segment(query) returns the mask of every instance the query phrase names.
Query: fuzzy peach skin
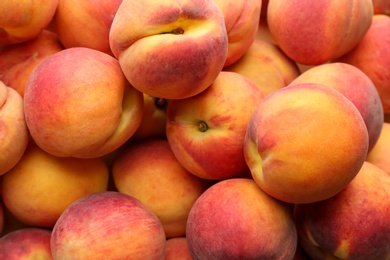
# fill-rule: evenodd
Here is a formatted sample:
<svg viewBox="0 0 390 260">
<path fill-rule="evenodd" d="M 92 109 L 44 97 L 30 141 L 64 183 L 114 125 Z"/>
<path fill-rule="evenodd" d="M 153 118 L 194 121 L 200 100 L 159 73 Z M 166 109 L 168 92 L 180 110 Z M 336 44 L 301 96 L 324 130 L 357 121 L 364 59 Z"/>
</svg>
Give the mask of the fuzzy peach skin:
<svg viewBox="0 0 390 260">
<path fill-rule="evenodd" d="M 158 138 L 148 138 L 129 145 L 127 149 L 120 154 L 114 162 L 112 169 L 112 174 L 115 185 L 118 191 L 132 196 L 139 200 L 159 218 L 164 228 L 165 234 L 167 238 L 176 237 L 185 235 L 187 219 L 191 208 L 199 196 L 210 186 L 209 182 L 194 175 L 187 171 L 176 159 L 166 139 Z"/>
<path fill-rule="evenodd" d="M 106 191 L 109 177 L 109 169 L 101 158 L 83 159 L 70 157 L 66 158 L 56 157 L 45 152 L 31 141 L 23 156 L 15 167 L 2 176 L 2 181 L 1 185 L 2 193 L 2 198 L 5 206 L 17 219 L 26 224 L 33 226 L 52 228 L 59 217 L 66 208 L 74 201 L 90 193 L 101 191 Z"/>
<path fill-rule="evenodd" d="M 35 38 L 49 25 L 57 8 L 58 0 L 9 0 L 0 2 L 0 48 L 12 44 L 18 43 Z"/>
<path fill-rule="evenodd" d="M 268 194 L 283 201 L 291 203 L 309 203 L 326 199 L 338 193 L 356 176 L 366 157 L 368 149 L 368 133 L 363 119 L 356 107 L 347 98 L 337 91 L 322 85 L 313 83 L 302 83 L 288 86 L 279 90 L 268 96 L 258 105 L 250 120 L 244 144 L 244 156 L 256 183 Z"/>
<path fill-rule="evenodd" d="M 173 152 L 180 164 L 193 174 L 202 178 L 214 180 L 219 180 L 246 175 L 249 171 L 242 152 L 244 139 L 249 120 L 258 103 L 265 97 L 260 90 L 251 80 L 237 73 L 222 71 L 214 82 L 208 89 L 197 95 L 190 98 L 178 100 L 170 100 L 167 109 L 167 122 L 166 135 Z"/>
<path fill-rule="evenodd" d="M 192 258 L 190 252 L 188 248 L 187 241 L 186 237 L 176 237 L 168 239 L 167 238 L 166 245 L 164 260 L 179 260 L 177 259 L 184 260 L 192 260 Z"/>
<path fill-rule="evenodd" d="M 112 53 L 109 43 L 109 33 L 113 19 L 122 0 L 110 0 L 90 1 L 64 0 L 58 0 L 57 10 L 52 22 L 54 30 L 63 44 L 66 48 L 75 47 L 86 47 L 104 52 L 111 55 Z"/>
<path fill-rule="evenodd" d="M 300 75 L 300 71 L 297 64 L 292 60 L 275 44 L 266 40 L 256 38 L 244 55 L 240 59 L 230 66 L 225 67 L 223 71 L 230 71 L 242 74 L 253 81 L 262 91 L 266 95 L 267 95 L 291 83 L 294 79 Z"/>
<path fill-rule="evenodd" d="M 37 144 L 45 151 L 59 157 L 96 158 L 112 152 L 127 141 L 134 133 L 142 121 L 143 101 L 142 93 L 131 86 L 125 78 L 117 60 L 108 54 L 88 48 L 80 47 L 66 49 L 52 55 L 45 60 L 33 71 L 28 80 L 25 89 L 24 100 L 26 121 L 32 137 Z"/>
<path fill-rule="evenodd" d="M 188 219 L 186 237 L 189 250 L 194 260 L 201 259 L 293 259 L 297 244 L 297 236 L 295 224 L 293 220 L 291 206 L 273 198 L 260 189 L 252 179 L 234 178 L 233 179 L 223 180 L 213 185 L 201 195 L 192 208 Z"/>
<path fill-rule="evenodd" d="M 5 235 L 0 238 L 0 259 L 40 259 L 44 259 L 51 260 L 52 256 L 50 247 L 51 231 L 47 229 L 40 228 L 34 227 L 29 227 L 13 231 Z"/>
<path fill-rule="evenodd" d="M 164 1 L 150 0 L 142 1 L 124 0 L 120 6 L 114 18 L 111 28 L 109 38 L 112 51 L 119 60 L 122 70 L 131 84 L 137 89 L 150 96 L 169 99 L 178 99 L 190 97 L 203 91 L 214 81 L 223 67 L 227 56 L 228 46 L 228 39 L 222 12 L 214 0 L 172 0 Z"/>
<path fill-rule="evenodd" d="M 390 1 L 386 0 L 372 0 L 374 9 L 374 14 L 381 14 L 390 15 Z"/>
<path fill-rule="evenodd" d="M 373 15 L 373 5 L 372 0 L 332 0 L 328 1 L 294 0 L 290 1 L 280 0 L 269 1 L 267 12 L 267 18 L 269 29 L 275 41 L 286 54 L 294 60 L 299 63 L 307 65 L 317 65 L 342 56 L 356 46 L 370 26 Z"/>
<path fill-rule="evenodd" d="M 379 137 L 377 142 L 373 148 L 368 154 L 366 160 L 367 161 L 375 165 L 383 170 L 390 175 L 390 122 L 384 122 L 383 125 L 382 130 Z"/>
<path fill-rule="evenodd" d="M 233 64 L 243 55 L 253 42 L 256 36 L 260 21 L 260 16 L 262 1 L 258 0 L 214 0 L 217 4 L 223 13 L 228 37 L 228 54 L 224 66 L 228 66 Z"/>
<path fill-rule="evenodd" d="M 304 83 L 318 83 L 334 89 L 338 91 L 350 100 L 354 104 L 361 114 L 366 125 L 369 136 L 369 147 L 368 151 L 370 151 L 377 141 L 381 132 L 384 119 L 384 112 L 379 94 L 374 84 L 366 74 L 356 67 L 345 63 L 333 62 L 312 67 L 293 80 L 290 85 Z"/>
<path fill-rule="evenodd" d="M 23 98 L 13 89 L 7 86 L 0 80 L 0 176 L 4 174 L 17 164 L 21 158 L 29 142 L 29 134 L 24 116 L 24 111 Z"/>
<path fill-rule="evenodd" d="M 111 191 L 99 192 L 88 195 L 71 204 L 61 216 L 52 231 L 51 244 L 51 248 L 54 259 L 122 259 L 143 260 L 147 259 L 156 260 L 163 259 L 165 251 L 165 246 L 166 240 L 161 223 L 155 215 L 140 202 L 133 197 L 119 192 Z"/>
<path fill-rule="evenodd" d="M 4 82 L 8 86 L 14 89 L 23 97 L 26 83 L 31 72 L 47 57 L 64 49 L 61 43 L 60 43 L 56 34 L 47 30 L 43 30 L 38 36 L 31 40 L 20 43 L 7 46 L 2 49 L 0 53 L 0 80 Z"/>
<path fill-rule="evenodd" d="M 389 259 L 390 253 L 390 218 L 388 215 L 390 211 L 390 176 L 379 168 L 369 162 L 365 162 L 356 177 L 339 193 L 333 197 L 323 201 L 309 204 L 303 204 L 295 206 L 294 216 L 297 227 L 300 244 L 313 259 L 354 259 L 358 260 L 362 259 Z"/>
<path fill-rule="evenodd" d="M 390 113 L 390 50 L 389 46 L 390 44 L 390 17 L 386 15 L 374 15 L 371 26 L 358 45 L 354 49 L 338 59 L 337 61 L 350 64 L 360 69 L 372 80 L 378 91 L 382 101 L 383 107 L 385 113 Z"/>
</svg>

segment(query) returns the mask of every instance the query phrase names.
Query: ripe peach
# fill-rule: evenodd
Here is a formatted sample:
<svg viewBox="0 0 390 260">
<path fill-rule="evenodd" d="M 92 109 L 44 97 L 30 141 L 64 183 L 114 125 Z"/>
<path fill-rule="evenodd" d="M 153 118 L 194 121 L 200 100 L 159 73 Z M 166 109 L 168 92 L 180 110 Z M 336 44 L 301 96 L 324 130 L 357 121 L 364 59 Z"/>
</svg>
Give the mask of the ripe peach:
<svg viewBox="0 0 390 260">
<path fill-rule="evenodd" d="M 218 182 L 212 186 L 201 195 L 192 208 L 188 219 L 186 237 L 189 250 L 193 259 L 293 259 L 297 244 L 297 235 L 290 205 L 273 198 L 261 190 L 252 179 L 234 178 Z"/>
<path fill-rule="evenodd" d="M 0 79 L 8 86 L 14 89 L 23 97 L 25 86 L 29 76 L 39 63 L 52 54 L 56 53 L 64 49 L 64 48 L 54 33 L 44 29 L 38 36 L 31 40 L 16 44 L 13 44 L 3 48 L 0 53 Z"/>
<path fill-rule="evenodd" d="M 373 17 L 373 5 L 372 0 L 362 0 L 358 1 L 350 0 L 335 0 L 323 1 L 301 0 L 274 0 L 269 2 L 267 12 L 267 18 L 269 29 L 275 41 L 285 53 L 295 61 L 302 64 L 311 65 L 318 65 L 339 57 L 345 54 L 357 45 L 369 28 Z"/>
<path fill-rule="evenodd" d="M 367 161 L 371 163 L 380 168 L 390 175 L 390 122 L 384 122 L 383 125 L 382 130 L 379 137 L 377 142 L 373 148 L 368 154 L 366 160 Z"/>
<path fill-rule="evenodd" d="M 369 136 L 369 152 L 377 141 L 381 132 L 384 119 L 384 112 L 379 94 L 374 84 L 366 74 L 356 67 L 345 63 L 337 62 L 333 62 L 313 67 L 304 72 L 292 81 L 290 85 L 304 83 L 317 83 L 334 89 L 338 91 L 350 100 L 354 104 L 361 114 L 363 118 L 367 128 Z"/>
<path fill-rule="evenodd" d="M 68 157 L 70 158 L 56 157 L 47 153 L 41 149 L 32 142 L 30 142 L 23 156 L 15 167 L 2 176 L 1 191 L 2 189 L 2 198 L 5 206 L 17 219 L 26 224 L 33 226 L 52 228 L 59 217 L 62 213 L 71 203 L 85 195 L 93 192 L 107 190 L 109 171 L 106 165 L 101 158 L 84 159 Z"/>
<path fill-rule="evenodd" d="M 337 61 L 350 64 L 362 70 L 372 81 L 376 87 L 380 95 L 383 107 L 385 113 L 390 113 L 390 70 L 388 69 L 390 66 L 390 17 L 386 15 L 374 15 L 371 26 L 367 32 L 356 47 L 352 50 L 338 59 Z"/>
<path fill-rule="evenodd" d="M 166 139 L 154 138 L 148 138 L 129 145 L 128 148 L 119 155 L 114 162 L 112 169 L 113 179 L 118 191 L 132 196 L 139 200 L 159 218 L 163 226 L 167 238 L 180 236 L 184 236 L 186 227 L 187 219 L 190 210 L 196 200 L 208 187 L 210 183 L 188 172 L 176 159 Z"/>
<path fill-rule="evenodd" d="M 170 99 L 177 99 L 186 98 L 198 94 L 210 86 L 222 69 L 226 60 L 228 47 L 227 33 L 222 12 L 214 0 L 169 0 L 165 1 L 151 0 L 142 1 L 124 0 L 118 9 L 112 24 L 109 35 L 110 45 L 113 53 L 118 59 L 124 73 L 131 84 L 140 91 L 154 97 Z"/>
<path fill-rule="evenodd" d="M 2 175 L 14 167 L 18 162 L 22 156 L 29 142 L 29 134 L 24 116 L 23 98 L 13 89 L 7 86 L 2 82 L 0 80 L 0 176 Z"/>
<path fill-rule="evenodd" d="M 330 198 L 325 200 L 313 203 L 296 205 L 294 215 L 295 220 L 297 227 L 300 243 L 307 253 L 314 259 L 388 259 L 390 252 L 389 242 L 390 240 L 390 219 L 388 215 L 390 211 L 390 176 L 379 168 L 369 162 L 365 162 L 356 177 L 341 192 Z"/>
<path fill-rule="evenodd" d="M 175 238 L 171 238 L 166 241 L 166 248 L 165 253 L 164 260 L 179 260 L 177 259 L 184 260 L 192 260 L 192 258 L 190 252 L 188 248 L 187 241 L 186 237 L 173 237 Z"/>
<path fill-rule="evenodd" d="M 57 8 L 58 0 L 9 0 L 0 2 L 0 49 L 5 46 L 12 44 L 18 43 L 32 39 L 38 36 L 41 32 L 44 29 L 49 25 Z"/>
<path fill-rule="evenodd" d="M 374 14 L 381 14 L 390 15 L 390 1 L 386 0 L 372 0 L 374 9 Z"/>
<path fill-rule="evenodd" d="M 268 194 L 283 201 L 291 203 L 310 203 L 328 198 L 340 192 L 356 175 L 360 169 L 366 157 L 368 149 L 368 133 L 363 118 L 355 106 L 344 96 L 339 92 L 331 88 L 316 83 L 302 83 L 285 87 L 264 98 L 253 113 L 249 123 L 244 145 L 244 156 L 256 183 Z"/>
<path fill-rule="evenodd" d="M 122 2 L 122 0 L 100 0 L 99 2 L 91 1 L 63 0 L 58 0 L 58 4 L 56 12 L 53 18 L 53 30 L 58 36 L 65 48 L 78 47 L 85 47 L 101 51 L 106 53 L 112 55 L 109 43 L 109 33 L 111 25 L 117 10 Z"/>
<path fill-rule="evenodd" d="M 256 0 L 214 0 L 222 11 L 224 18 L 228 39 L 228 54 L 224 66 L 229 66 L 236 62 L 246 51 L 251 45 L 256 37 L 260 21 L 260 16 L 262 1 Z"/>
<path fill-rule="evenodd" d="M 32 73 L 27 82 L 24 95 L 25 115 L 28 128 L 34 141 L 45 151 L 59 157 L 95 158 L 112 152 L 127 141 L 137 129 L 142 119 L 143 103 L 143 94 L 131 86 L 125 78 L 117 60 L 108 54 L 88 48 L 80 47 L 72 47 L 54 54 L 44 60 Z"/>
<path fill-rule="evenodd" d="M 121 259 L 144 260 L 146 259 L 157 260 L 164 258 L 166 238 L 161 223 L 155 215 L 140 202 L 133 197 L 119 192 L 111 191 L 107 191 L 89 194 L 71 204 L 60 217 L 53 228 L 51 240 L 51 248 L 54 259 L 108 259 Z"/>
<path fill-rule="evenodd" d="M 224 68 L 224 71 L 230 71 L 238 73 L 245 76 L 254 82 L 262 91 L 266 95 L 267 95 L 291 83 L 296 77 L 300 75 L 300 71 L 296 63 L 292 60 L 275 44 L 264 39 L 256 38 L 244 55 L 240 59 L 230 66 Z"/>
</svg>

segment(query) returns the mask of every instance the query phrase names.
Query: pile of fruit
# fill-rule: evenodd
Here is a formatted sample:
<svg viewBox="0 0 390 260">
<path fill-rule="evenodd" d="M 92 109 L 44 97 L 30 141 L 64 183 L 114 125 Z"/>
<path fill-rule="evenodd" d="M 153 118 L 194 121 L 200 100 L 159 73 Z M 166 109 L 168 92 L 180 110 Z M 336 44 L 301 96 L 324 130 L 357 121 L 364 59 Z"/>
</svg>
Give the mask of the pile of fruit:
<svg viewBox="0 0 390 260">
<path fill-rule="evenodd" d="M 224 259 L 390 259 L 390 0 L 168 0 L 164 1 L 111 0 L 89 1 L 67 0 L 7 0 L 0 4 L 0 259 L 151 259 Z"/>
</svg>

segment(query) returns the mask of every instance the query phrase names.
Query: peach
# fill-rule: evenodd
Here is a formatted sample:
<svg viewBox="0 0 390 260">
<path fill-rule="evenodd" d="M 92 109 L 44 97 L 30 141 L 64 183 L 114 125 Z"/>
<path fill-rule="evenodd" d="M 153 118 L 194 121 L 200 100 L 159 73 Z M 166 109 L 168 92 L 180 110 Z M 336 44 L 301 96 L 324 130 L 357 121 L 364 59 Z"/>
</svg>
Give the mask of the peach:
<svg viewBox="0 0 390 260">
<path fill-rule="evenodd" d="M 125 259 L 140 260 L 149 259 L 153 260 L 163 259 L 165 251 L 165 246 L 166 240 L 161 223 L 155 215 L 140 202 L 133 197 L 119 192 L 111 191 L 99 192 L 84 196 L 70 205 L 61 216 L 54 227 L 52 232 L 51 243 L 51 248 L 54 259 L 108 259 Z"/>
<path fill-rule="evenodd" d="M 330 198 L 322 201 L 306 204 L 299 204 L 295 206 L 294 216 L 298 232 L 299 242 L 312 259 L 388 259 L 390 252 L 389 244 L 390 236 L 390 219 L 388 215 L 390 211 L 390 176 L 379 168 L 369 162 L 365 162 L 356 177 L 341 192 Z"/>
<path fill-rule="evenodd" d="M 390 66 L 390 49 L 388 48 L 390 44 L 390 17 L 386 15 L 374 15 L 371 26 L 367 32 L 356 47 L 352 50 L 335 61 L 347 63 L 356 67 L 363 71 L 372 81 L 376 87 L 380 95 L 383 107 L 385 113 L 390 113 L 390 70 L 388 69 Z"/>
<path fill-rule="evenodd" d="M 381 14 L 390 15 L 390 1 L 386 0 L 372 0 L 374 9 L 374 14 Z"/>
<path fill-rule="evenodd" d="M 173 237 L 175 238 L 171 238 L 166 241 L 166 248 L 165 253 L 164 260 L 179 260 L 177 259 L 184 260 L 192 260 L 192 258 L 190 252 L 188 248 L 187 241 L 186 237 Z"/>
<path fill-rule="evenodd" d="M 300 75 L 300 71 L 296 63 L 292 60 L 275 44 L 264 39 L 256 38 L 252 44 L 246 52 L 240 59 L 230 66 L 224 68 L 224 71 L 230 71 L 242 74 L 253 81 L 262 91 L 266 95 L 267 95 L 291 83 L 294 79 Z"/>
<path fill-rule="evenodd" d="M 5 211 L 3 203 L 1 198 L 0 200 L 0 237 L 2 234 L 4 229 L 5 221 Z"/>
<path fill-rule="evenodd" d="M 53 259 L 52 256 L 50 247 L 51 231 L 46 229 L 33 227 L 29 227 L 13 231 L 5 235 L 0 238 L 0 259 L 14 260 L 31 259 L 45 259 L 49 260 Z"/>
<path fill-rule="evenodd" d="M 222 71 L 212 85 L 200 94 L 186 99 L 176 100 L 170 100 L 167 109 L 167 138 L 172 150 L 180 164 L 193 174 L 199 177 L 212 180 L 219 180 L 246 175 L 250 172 L 244 158 L 243 149 L 244 138 L 249 120 L 258 103 L 265 97 L 262 91 L 250 80 L 239 73 Z"/>
<path fill-rule="evenodd" d="M 233 178 L 218 182 L 212 186 L 201 195 L 192 208 L 188 219 L 186 237 L 189 250 L 193 259 L 293 259 L 297 244 L 297 235 L 290 205 L 275 199 L 268 195 L 259 188 L 254 181 L 250 179 Z"/>
<path fill-rule="evenodd" d="M 32 39 L 38 36 L 41 32 L 44 29 L 49 25 L 57 8 L 58 0 L 9 0 L 0 2 L 0 49 L 5 46 L 12 44 L 18 43 Z"/>
<path fill-rule="evenodd" d="M 124 0 L 118 9 L 113 21 L 109 35 L 110 45 L 113 53 L 118 59 L 124 73 L 131 84 L 140 91 L 154 97 L 170 99 L 178 99 L 190 97 L 203 91 L 214 81 L 223 67 L 227 56 L 228 46 L 228 39 L 223 15 L 221 10 L 213 0 L 174 0 L 162 1 L 152 0 L 140 1 Z"/>
<path fill-rule="evenodd" d="M 169 100 L 166 99 L 153 97 L 147 94 L 143 94 L 144 100 L 144 104 L 142 120 L 139 126 L 135 132 L 131 137 L 131 141 L 135 140 L 139 140 L 152 137 L 162 137 L 162 138 L 166 136 L 166 113 L 167 107 Z"/>
<path fill-rule="evenodd" d="M 13 89 L 7 86 L 0 80 L 0 154 L 0 176 L 4 174 L 15 166 L 21 158 L 29 142 L 29 134 L 24 116 L 24 111 L 23 98 Z"/>
<path fill-rule="evenodd" d="M 390 175 L 390 122 L 384 122 L 383 125 L 382 130 L 379 137 L 377 142 L 373 148 L 368 154 L 366 160 L 367 161 L 371 163 L 380 168 Z"/>
<path fill-rule="evenodd" d="M 286 54 L 296 62 L 307 65 L 318 65 L 342 56 L 357 45 L 369 28 L 373 17 L 373 5 L 372 0 L 363 0 L 359 1 L 349 0 L 314 1 L 310 0 L 294 0 L 290 1 L 280 0 L 269 1 L 267 12 L 267 18 L 269 29 L 275 41 Z"/>
<path fill-rule="evenodd" d="M 236 62 L 239 58 L 243 56 L 246 51 L 251 45 L 256 37 L 260 21 L 260 16 L 262 1 L 260 0 L 214 0 L 221 10 L 224 16 L 225 23 L 228 39 L 228 52 L 224 66 L 229 66 Z"/>
<path fill-rule="evenodd" d="M 143 101 L 142 93 L 131 86 L 126 79 L 116 59 L 105 53 L 85 47 L 72 47 L 54 54 L 47 58 L 34 69 L 27 82 L 24 95 L 25 116 L 28 128 L 34 141 L 45 151 L 59 157 L 96 158 L 112 152 L 126 142 L 134 133 L 142 121 Z"/>
<path fill-rule="evenodd" d="M 66 48 L 77 47 L 85 47 L 101 51 L 106 53 L 112 55 L 109 43 L 109 33 L 113 19 L 122 0 L 100 0 L 99 2 L 91 1 L 63 0 L 58 0 L 58 5 L 56 13 L 53 19 L 53 29 L 62 43 Z"/>
<path fill-rule="evenodd" d="M 291 203 L 309 203 L 326 199 L 340 192 L 356 175 L 360 169 L 366 157 L 368 149 L 368 133 L 363 118 L 353 103 L 339 92 L 331 88 L 315 83 L 304 83 L 287 86 L 266 97 L 259 103 L 250 120 L 245 138 L 244 149 L 244 156 L 256 183 L 268 194 L 280 200 Z"/>
<path fill-rule="evenodd" d="M 54 33 L 44 29 L 38 36 L 31 40 L 22 43 L 10 45 L 2 49 L 0 53 L 0 79 L 8 86 L 14 89 L 23 97 L 24 95 L 24 90 L 29 76 L 34 69 L 47 57 L 64 49 L 58 38 Z"/>
<path fill-rule="evenodd" d="M 187 219 L 190 210 L 198 197 L 209 187 L 210 183 L 188 172 L 176 159 L 171 149 L 167 140 L 158 138 L 148 138 L 129 145 L 129 147 L 118 156 L 114 162 L 112 169 L 113 179 L 118 191 L 132 196 L 139 200 L 159 218 L 164 228 L 165 234 L 167 238 L 184 236 L 186 227 Z"/>
<path fill-rule="evenodd" d="M 68 157 L 68 158 L 56 157 L 45 152 L 31 141 L 22 157 L 15 167 L 2 176 L 2 182 L 1 187 L 2 193 L 2 197 L 5 207 L 19 220 L 26 225 L 52 228 L 59 217 L 62 213 L 71 203 L 85 195 L 94 192 L 107 190 L 109 171 L 106 165 L 101 158 L 84 159 Z"/>
<path fill-rule="evenodd" d="M 381 132 L 384 119 L 384 112 L 379 94 L 374 84 L 366 74 L 356 67 L 345 63 L 334 62 L 316 66 L 305 71 L 294 80 L 292 81 L 290 85 L 303 83 L 318 83 L 334 89 L 338 91 L 350 100 L 354 104 L 361 114 L 366 125 L 369 136 L 369 152 L 377 141 Z"/>
</svg>

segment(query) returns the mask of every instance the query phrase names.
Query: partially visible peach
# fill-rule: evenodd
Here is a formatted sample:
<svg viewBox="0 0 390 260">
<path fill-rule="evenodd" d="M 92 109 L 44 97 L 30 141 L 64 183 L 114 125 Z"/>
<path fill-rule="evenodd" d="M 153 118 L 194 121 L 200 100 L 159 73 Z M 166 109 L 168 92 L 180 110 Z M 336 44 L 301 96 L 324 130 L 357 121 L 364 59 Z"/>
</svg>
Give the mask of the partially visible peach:
<svg viewBox="0 0 390 260">
<path fill-rule="evenodd" d="M 390 66 L 390 16 L 385 15 L 374 15 L 371 26 L 367 32 L 356 47 L 352 50 L 338 59 L 337 61 L 350 64 L 362 70 L 372 81 L 376 87 L 380 95 L 383 107 L 385 113 L 390 113 L 390 70 L 388 69 Z"/>
<path fill-rule="evenodd" d="M 344 189 L 334 196 L 328 199 L 314 203 L 304 204 L 297 204 L 294 212 L 295 222 L 297 227 L 300 244 L 312 259 L 354 259 L 358 260 L 362 259 L 388 259 L 390 254 L 390 249 L 389 245 L 390 237 L 390 176 L 379 168 L 369 162 L 365 162 L 357 175 Z"/>
<path fill-rule="evenodd" d="M 32 39 L 38 36 L 50 23 L 56 11 L 58 0 L 8 0 L 6 1 L 0 1 L 0 49 L 5 46 L 12 44 L 18 43 Z"/>
<path fill-rule="evenodd" d="M 290 85 L 304 83 L 315 83 L 323 85 L 338 91 L 346 97 L 356 106 L 363 118 L 366 125 L 369 136 L 369 152 L 377 141 L 381 132 L 384 119 L 384 112 L 379 94 L 374 84 L 366 74 L 356 67 L 345 63 L 337 62 L 333 62 L 313 67 L 304 72 L 292 81 Z"/>
<path fill-rule="evenodd" d="M 300 71 L 296 63 L 292 60 L 275 44 L 266 40 L 256 38 L 252 44 L 246 52 L 240 59 L 230 66 L 224 68 L 224 71 L 232 71 L 244 75 L 255 83 L 262 91 L 266 95 L 267 95 L 291 83 L 294 79 L 300 75 Z"/>
<path fill-rule="evenodd" d="M 213 0 L 217 3 L 223 14 L 228 37 L 228 54 L 224 66 L 229 66 L 236 62 L 246 51 L 251 45 L 256 37 L 260 21 L 260 16 L 262 1 L 260 0 Z"/>
<path fill-rule="evenodd" d="M 390 122 L 384 122 L 383 125 L 382 130 L 379 137 L 377 142 L 370 152 L 368 154 L 366 160 L 367 161 L 375 165 L 383 170 L 390 175 Z"/>
<path fill-rule="evenodd" d="M 32 71 L 47 57 L 64 49 L 58 38 L 54 33 L 44 29 L 38 36 L 31 40 L 22 43 L 10 45 L 2 49 L 0 53 L 0 80 L 4 82 L 8 86 L 14 89 L 23 97 L 26 83 Z"/>
<path fill-rule="evenodd" d="M 192 260 L 192 258 L 190 252 L 188 248 L 187 241 L 186 237 L 173 237 L 175 238 L 171 238 L 166 241 L 166 246 L 164 260 L 179 260 L 177 259 L 184 260 Z"/>
<path fill-rule="evenodd" d="M 388 0 L 372 0 L 374 9 L 374 14 L 381 14 L 390 15 L 390 1 Z"/>
<path fill-rule="evenodd" d="M 27 82 L 24 95 L 25 116 L 28 128 L 34 141 L 45 151 L 59 157 L 96 158 L 110 153 L 126 142 L 134 133 L 142 121 L 143 101 L 143 94 L 129 84 L 124 75 L 117 60 L 108 54 L 88 48 L 80 47 L 72 47 L 54 54 L 47 58 L 37 66 L 31 74 Z"/>
<path fill-rule="evenodd" d="M 29 142 L 29 134 L 24 116 L 24 110 L 23 99 L 17 91 L 7 86 L 2 82 L 0 80 L 0 175 L 3 175 L 15 166 L 21 158 Z"/>
<path fill-rule="evenodd" d="M 296 62 L 307 65 L 318 65 L 339 57 L 351 50 L 357 45 L 369 28 L 373 17 L 373 5 L 372 0 L 362 0 L 358 1 L 350 0 L 335 0 L 323 1 L 301 0 L 273 0 L 269 2 L 267 12 L 267 18 L 269 29 L 275 41 L 286 54 Z"/>
<path fill-rule="evenodd" d="M 356 175 L 360 169 L 366 157 L 368 149 L 368 132 L 362 116 L 352 102 L 339 92 L 323 85 L 312 83 L 304 83 L 287 86 L 267 96 L 259 104 L 250 119 L 244 145 L 244 156 L 256 183 L 268 194 L 280 200 L 291 203 L 309 203 L 326 199 L 340 192 Z"/>
</svg>

